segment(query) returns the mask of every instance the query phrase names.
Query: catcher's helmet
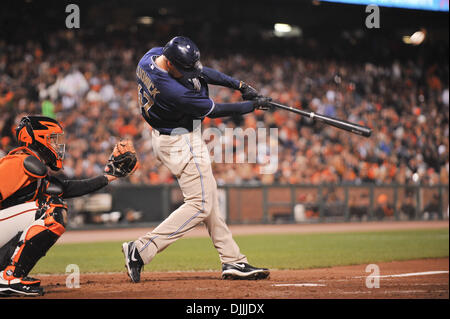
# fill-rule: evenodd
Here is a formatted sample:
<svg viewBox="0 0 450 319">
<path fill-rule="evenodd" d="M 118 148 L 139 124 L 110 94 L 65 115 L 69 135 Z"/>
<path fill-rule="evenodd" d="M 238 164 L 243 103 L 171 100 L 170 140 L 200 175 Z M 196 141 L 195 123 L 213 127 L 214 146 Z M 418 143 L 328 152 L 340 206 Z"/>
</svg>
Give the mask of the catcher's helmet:
<svg viewBox="0 0 450 319">
<path fill-rule="evenodd" d="M 62 161 L 64 157 L 65 145 L 63 139 L 63 130 L 60 124 L 55 120 L 49 117 L 41 116 L 24 116 L 16 129 L 16 136 L 18 141 L 21 146 L 25 146 L 38 153 L 38 154 L 52 170 L 59 170 L 62 166 Z"/>
<path fill-rule="evenodd" d="M 199 76 L 202 70 L 202 65 L 200 61 L 200 51 L 196 45 L 193 41 L 186 37 L 181 36 L 177 36 L 172 39 L 167 43 L 163 49 L 163 55 L 175 66 L 178 71 L 188 78 L 194 78 Z"/>
</svg>

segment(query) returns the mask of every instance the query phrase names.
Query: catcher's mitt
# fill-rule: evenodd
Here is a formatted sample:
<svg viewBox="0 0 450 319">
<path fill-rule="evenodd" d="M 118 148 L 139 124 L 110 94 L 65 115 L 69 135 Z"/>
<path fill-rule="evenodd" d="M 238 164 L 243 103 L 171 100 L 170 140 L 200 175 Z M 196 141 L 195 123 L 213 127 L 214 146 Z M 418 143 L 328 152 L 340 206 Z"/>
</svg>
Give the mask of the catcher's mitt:
<svg viewBox="0 0 450 319">
<path fill-rule="evenodd" d="M 135 149 L 131 140 L 129 139 L 123 139 L 118 142 L 115 146 L 111 155 L 105 167 L 105 173 L 117 177 L 125 177 L 132 174 L 139 166 Z"/>
</svg>

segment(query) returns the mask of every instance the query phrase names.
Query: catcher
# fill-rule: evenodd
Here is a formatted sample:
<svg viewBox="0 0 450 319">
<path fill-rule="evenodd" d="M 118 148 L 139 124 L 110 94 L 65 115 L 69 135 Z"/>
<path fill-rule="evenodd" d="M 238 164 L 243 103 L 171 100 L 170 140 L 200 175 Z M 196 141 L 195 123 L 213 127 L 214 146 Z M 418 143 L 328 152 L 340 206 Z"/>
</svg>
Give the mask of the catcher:
<svg viewBox="0 0 450 319">
<path fill-rule="evenodd" d="M 40 284 L 40 280 L 28 276 L 29 272 L 65 231 L 67 216 L 67 206 L 64 199 L 81 196 L 99 190 L 118 177 L 125 177 L 133 173 L 139 167 L 135 151 L 131 140 L 125 140 L 117 143 L 105 167 L 105 174 L 84 180 L 64 180 L 58 177 L 50 175 L 48 168 L 53 171 L 61 170 L 65 150 L 64 135 L 61 125 L 52 118 L 41 116 L 27 116 L 22 118 L 16 130 L 16 136 L 20 146 L 10 152 L 4 157 L 0 159 L 0 294 L 14 294 L 31 296 L 43 295 L 44 291 Z"/>
</svg>

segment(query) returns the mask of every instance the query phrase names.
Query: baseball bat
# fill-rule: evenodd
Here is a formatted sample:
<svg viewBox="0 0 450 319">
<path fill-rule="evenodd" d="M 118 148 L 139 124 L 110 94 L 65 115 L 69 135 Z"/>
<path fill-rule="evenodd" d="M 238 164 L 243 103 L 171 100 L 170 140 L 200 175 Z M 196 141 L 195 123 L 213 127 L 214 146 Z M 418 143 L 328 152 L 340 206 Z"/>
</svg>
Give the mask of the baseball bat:
<svg viewBox="0 0 450 319">
<path fill-rule="evenodd" d="M 269 102 L 272 106 L 292 112 L 308 117 L 314 120 L 316 120 L 325 124 L 330 125 L 343 130 L 366 137 L 370 137 L 372 132 L 370 128 L 363 126 L 350 122 L 343 120 L 319 114 L 298 109 L 270 101 L 272 102 Z"/>
</svg>

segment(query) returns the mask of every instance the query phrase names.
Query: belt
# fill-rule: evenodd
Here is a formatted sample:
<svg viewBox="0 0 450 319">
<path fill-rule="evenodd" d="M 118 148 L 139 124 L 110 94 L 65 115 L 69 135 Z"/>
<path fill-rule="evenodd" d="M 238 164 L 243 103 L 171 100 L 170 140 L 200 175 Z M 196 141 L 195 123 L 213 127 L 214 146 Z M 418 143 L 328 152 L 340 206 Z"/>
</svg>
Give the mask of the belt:
<svg viewBox="0 0 450 319">
<path fill-rule="evenodd" d="M 172 135 L 170 134 L 172 133 L 162 132 L 158 130 L 155 131 L 158 133 L 160 134 L 158 135 Z"/>
<path fill-rule="evenodd" d="M 185 131 L 178 133 L 171 131 L 173 132 L 162 132 L 157 129 L 153 128 L 153 129 L 157 135 L 163 135 L 174 136 L 181 135 L 189 133 L 191 133 L 191 131 L 185 132 L 187 131 Z"/>
<path fill-rule="evenodd" d="M 179 132 L 179 133 L 171 131 L 172 132 L 162 132 L 155 128 L 153 128 L 152 124 L 150 121 L 150 119 L 147 113 L 144 109 L 145 108 L 141 108 L 141 113 L 144 118 L 148 124 L 149 124 L 158 135 L 175 135 L 181 135 L 192 132 L 192 131 L 183 130 L 183 132 Z M 175 129 L 176 131 L 176 128 Z"/>
</svg>

